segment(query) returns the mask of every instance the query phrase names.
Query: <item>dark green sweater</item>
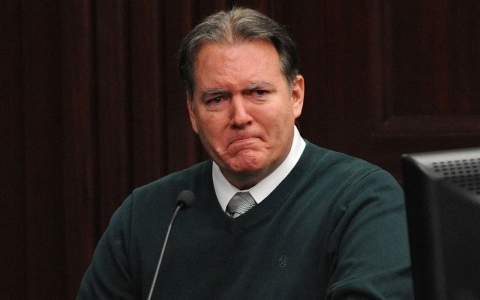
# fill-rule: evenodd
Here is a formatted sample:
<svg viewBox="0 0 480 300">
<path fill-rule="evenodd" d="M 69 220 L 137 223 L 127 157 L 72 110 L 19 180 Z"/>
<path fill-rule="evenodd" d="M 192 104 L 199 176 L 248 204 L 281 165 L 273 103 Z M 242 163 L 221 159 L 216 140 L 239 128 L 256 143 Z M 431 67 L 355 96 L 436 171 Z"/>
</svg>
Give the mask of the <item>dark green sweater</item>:
<svg viewBox="0 0 480 300">
<path fill-rule="evenodd" d="M 146 299 L 169 222 L 176 207 L 175 199 L 182 190 L 191 190 L 196 196 L 196 201 L 190 209 L 179 213 L 172 229 L 154 293 L 154 299 L 393 299 L 413 299 L 410 272 L 410 263 L 403 193 L 396 181 L 386 172 L 364 161 L 318 147 L 308 142 L 298 163 L 287 177 L 266 199 L 242 216 L 232 219 L 223 212 L 214 192 L 212 177 L 212 161 L 203 162 L 185 170 L 167 176 L 134 191 L 115 213 L 108 228 L 97 246 L 92 263 L 85 275 L 77 299 Z"/>
</svg>

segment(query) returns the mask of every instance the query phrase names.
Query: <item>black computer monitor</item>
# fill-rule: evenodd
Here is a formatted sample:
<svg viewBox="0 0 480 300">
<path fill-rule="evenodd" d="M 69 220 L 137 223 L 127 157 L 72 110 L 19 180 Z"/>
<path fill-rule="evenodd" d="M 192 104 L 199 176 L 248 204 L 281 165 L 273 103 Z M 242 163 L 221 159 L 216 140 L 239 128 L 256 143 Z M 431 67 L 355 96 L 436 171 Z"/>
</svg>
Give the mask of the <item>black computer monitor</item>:
<svg viewBox="0 0 480 300">
<path fill-rule="evenodd" d="M 416 300 L 469 300 L 480 299 L 480 148 L 467 149 L 406 154 L 401 157 L 412 262 L 412 272 Z"/>
</svg>

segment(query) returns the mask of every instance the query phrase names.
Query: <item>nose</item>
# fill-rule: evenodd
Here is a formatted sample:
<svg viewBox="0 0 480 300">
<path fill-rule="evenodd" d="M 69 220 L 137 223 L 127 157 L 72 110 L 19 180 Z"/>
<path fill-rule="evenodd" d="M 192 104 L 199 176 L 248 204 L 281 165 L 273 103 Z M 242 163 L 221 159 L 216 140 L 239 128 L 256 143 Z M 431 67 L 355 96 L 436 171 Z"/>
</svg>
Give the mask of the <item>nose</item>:
<svg viewBox="0 0 480 300">
<path fill-rule="evenodd" d="M 243 99 L 243 97 L 234 97 L 231 102 L 231 122 L 233 127 L 236 128 L 244 128 L 252 122 L 252 118 L 249 112 L 247 100 Z"/>
</svg>

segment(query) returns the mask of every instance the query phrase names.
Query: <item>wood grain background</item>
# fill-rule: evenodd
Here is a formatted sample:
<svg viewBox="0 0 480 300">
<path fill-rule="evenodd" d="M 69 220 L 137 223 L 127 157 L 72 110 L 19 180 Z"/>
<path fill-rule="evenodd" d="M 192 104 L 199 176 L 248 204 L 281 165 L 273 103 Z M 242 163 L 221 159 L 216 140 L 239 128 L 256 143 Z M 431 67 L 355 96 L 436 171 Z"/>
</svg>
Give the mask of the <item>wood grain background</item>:
<svg viewBox="0 0 480 300">
<path fill-rule="evenodd" d="M 299 121 L 301 134 L 313 143 L 366 159 L 387 169 L 401 182 L 400 155 L 404 153 L 480 146 L 480 4 L 477 0 L 455 1 L 404 0 L 338 1 L 314 0 L 295 1 L 275 0 L 238 1 L 116 0 L 93 1 L 83 0 L 5 0 L 0 3 L 0 121 L 0 289 L 5 299 L 73 299 L 98 239 L 106 227 L 113 212 L 133 189 L 168 173 L 181 169 L 207 158 L 188 121 L 183 87 L 177 72 L 177 54 L 179 43 L 192 27 L 209 14 L 233 5 L 255 7 L 285 25 L 298 46 L 301 57 L 301 72 L 307 81 L 304 112 Z"/>
</svg>

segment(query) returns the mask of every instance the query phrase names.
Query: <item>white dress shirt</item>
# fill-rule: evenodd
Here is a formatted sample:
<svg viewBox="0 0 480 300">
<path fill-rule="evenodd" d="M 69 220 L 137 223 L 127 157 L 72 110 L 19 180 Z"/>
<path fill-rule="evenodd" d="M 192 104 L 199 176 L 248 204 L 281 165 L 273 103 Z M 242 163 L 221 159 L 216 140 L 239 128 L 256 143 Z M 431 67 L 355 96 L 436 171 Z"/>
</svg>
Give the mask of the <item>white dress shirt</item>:
<svg viewBox="0 0 480 300">
<path fill-rule="evenodd" d="M 288 155 L 278 168 L 257 184 L 251 188 L 243 191 L 248 191 L 254 198 L 257 204 L 266 198 L 282 181 L 290 172 L 294 167 L 300 158 L 305 148 L 306 144 L 302 138 L 296 126 L 295 126 L 292 146 Z M 212 174 L 213 182 L 216 194 L 222 209 L 225 211 L 227 205 L 230 200 L 236 193 L 241 191 L 234 186 L 225 178 L 218 165 L 213 161 Z"/>
</svg>

